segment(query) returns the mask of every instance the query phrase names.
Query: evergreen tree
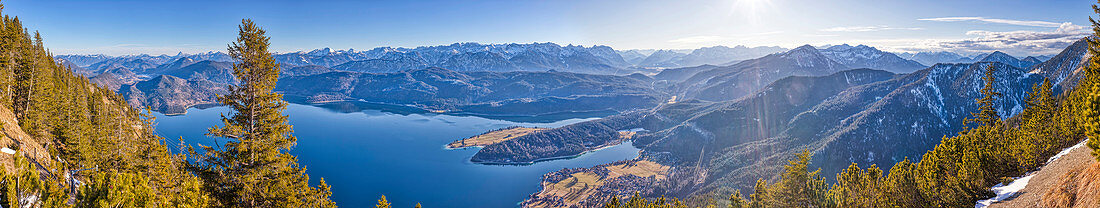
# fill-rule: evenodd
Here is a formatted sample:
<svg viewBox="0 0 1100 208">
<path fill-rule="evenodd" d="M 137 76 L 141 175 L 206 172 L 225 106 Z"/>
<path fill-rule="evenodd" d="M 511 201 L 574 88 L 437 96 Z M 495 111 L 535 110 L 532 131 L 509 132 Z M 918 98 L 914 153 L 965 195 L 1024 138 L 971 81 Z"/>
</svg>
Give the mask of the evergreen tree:
<svg viewBox="0 0 1100 208">
<path fill-rule="evenodd" d="M 80 207 L 95 207 L 99 208 L 120 207 L 157 207 L 154 197 L 153 188 L 149 186 L 149 180 L 140 174 L 124 173 L 100 173 L 95 178 L 95 183 L 85 186 L 81 194 L 81 198 Z"/>
<path fill-rule="evenodd" d="M 889 173 L 883 184 L 883 193 L 884 197 L 876 207 L 910 207 L 914 208 L 923 207 L 928 207 L 928 201 L 923 197 L 922 193 L 918 188 L 919 185 L 917 179 L 919 175 L 916 164 L 909 162 L 908 157 L 897 163 L 889 170 Z"/>
<path fill-rule="evenodd" d="M 7 172 L 0 169 L 3 173 L 0 177 L 0 191 L 2 191 L 0 201 L 3 207 L 70 207 L 66 202 L 68 197 L 58 184 L 40 177 L 39 170 L 24 157 L 20 151 L 13 159 L 14 172 Z"/>
<path fill-rule="evenodd" d="M 376 208 L 391 208 L 391 203 L 388 202 L 385 196 L 386 195 L 382 195 L 377 204 L 375 207 Z"/>
<path fill-rule="evenodd" d="M 754 187 L 754 193 L 750 194 L 749 208 L 760 208 L 765 207 L 768 202 L 771 201 L 768 192 L 767 185 L 767 181 L 761 178 L 757 182 Z"/>
<path fill-rule="evenodd" d="M 740 208 L 745 207 L 748 205 L 746 201 L 742 196 L 741 191 L 736 189 L 734 193 L 730 195 L 729 200 L 730 202 L 728 206 L 730 208 Z"/>
<path fill-rule="evenodd" d="M 882 204 L 881 199 L 881 195 L 884 191 L 882 185 L 882 170 L 873 165 L 865 170 L 858 167 L 856 163 L 852 163 L 846 170 L 837 175 L 836 182 L 828 192 L 831 201 L 838 207 L 876 207 Z"/>
<path fill-rule="evenodd" d="M 295 144 L 296 138 L 291 135 L 292 128 L 283 112 L 287 105 L 280 94 L 273 92 L 281 68 L 268 50 L 269 40 L 264 31 L 249 19 L 244 19 L 239 27 L 239 38 L 229 46 L 228 53 L 236 62 L 233 66 L 233 73 L 240 82 L 239 86 L 230 87 L 228 94 L 218 96 L 219 102 L 235 111 L 221 116 L 223 124 L 209 129 L 208 135 L 229 139 L 221 148 L 203 146 L 206 152 L 194 169 L 203 180 L 207 190 L 215 197 L 215 206 L 240 207 L 331 207 L 336 206 L 327 198 L 330 194 L 325 184 L 320 188 L 310 187 L 305 169 L 299 166 L 294 156 L 288 152 Z"/>
<path fill-rule="evenodd" d="M 1087 146 L 1094 150 L 1090 153 L 1098 160 L 1100 160 L 1100 39 L 1097 39 L 1096 35 L 1100 35 L 1100 22 L 1094 19 L 1090 15 L 1089 19 L 1092 25 L 1093 36 L 1086 38 L 1088 45 L 1088 52 L 1090 55 L 1084 68 L 1084 78 L 1078 82 L 1077 89 L 1074 90 L 1082 100 L 1080 101 L 1078 113 L 1075 117 L 1077 121 L 1083 126 L 1089 139 Z M 1092 6 L 1094 13 L 1100 14 L 1100 7 L 1094 5 Z"/>
<path fill-rule="evenodd" d="M 995 72 L 996 69 L 993 63 L 988 63 L 983 78 L 984 86 L 979 92 L 984 96 L 976 100 L 976 101 L 979 106 L 979 112 L 972 113 L 972 118 L 968 118 L 964 120 L 964 124 L 975 123 L 986 126 L 994 126 L 1001 122 L 998 112 L 995 108 L 995 104 L 997 100 L 997 97 L 1001 96 L 1001 93 L 996 91 L 995 86 L 996 81 Z"/>
<path fill-rule="evenodd" d="M 781 207 L 826 207 L 827 192 L 828 188 L 825 179 L 819 175 L 822 170 L 809 171 L 809 161 L 811 156 L 810 151 L 806 150 L 796 155 L 796 160 L 790 160 L 788 165 L 784 166 L 785 171 L 781 174 L 780 180 L 768 188 L 768 193 L 771 205 Z"/>
</svg>

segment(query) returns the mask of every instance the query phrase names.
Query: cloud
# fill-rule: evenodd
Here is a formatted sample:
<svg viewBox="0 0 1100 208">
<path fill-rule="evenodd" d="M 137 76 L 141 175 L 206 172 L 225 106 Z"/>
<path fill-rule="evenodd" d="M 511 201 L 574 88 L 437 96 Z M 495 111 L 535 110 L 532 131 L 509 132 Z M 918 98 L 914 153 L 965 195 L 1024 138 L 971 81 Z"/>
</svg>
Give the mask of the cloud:
<svg viewBox="0 0 1100 208">
<path fill-rule="evenodd" d="M 1000 51 L 1016 55 L 1046 55 L 1059 53 L 1067 46 L 1090 34 L 1087 27 L 1066 22 L 1061 24 L 1052 31 L 1034 31 L 1028 30 L 999 32 L 993 31 L 977 30 L 965 32 L 971 38 L 936 40 L 920 40 L 898 41 L 891 45 L 893 50 L 906 52 L 927 51 L 948 51 L 965 54 L 970 53 L 980 53 L 996 51 Z"/>
<path fill-rule="evenodd" d="M 938 18 L 927 18 L 919 19 L 917 20 L 926 21 L 949 22 L 955 22 L 972 21 L 1005 24 L 1026 26 L 1045 27 L 1060 27 L 1062 24 L 1054 22 L 1040 21 L 1017 20 L 1003 19 L 990 18 L 978 17 L 942 17 Z"/>
<path fill-rule="evenodd" d="M 898 28 L 886 26 L 853 26 L 849 27 L 837 27 L 822 29 L 819 31 L 828 32 L 871 32 L 875 31 L 894 30 L 923 30 L 923 28 Z"/>
</svg>

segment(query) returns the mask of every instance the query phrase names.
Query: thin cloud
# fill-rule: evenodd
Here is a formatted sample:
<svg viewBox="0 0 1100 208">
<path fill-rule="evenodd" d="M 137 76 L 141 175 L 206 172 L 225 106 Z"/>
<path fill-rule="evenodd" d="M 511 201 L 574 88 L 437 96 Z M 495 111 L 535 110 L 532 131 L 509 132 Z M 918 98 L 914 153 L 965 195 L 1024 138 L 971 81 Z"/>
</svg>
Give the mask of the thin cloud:
<svg viewBox="0 0 1100 208">
<path fill-rule="evenodd" d="M 826 32 L 872 32 L 876 31 L 895 30 L 923 30 L 923 28 L 900 28 L 885 26 L 852 26 L 850 27 L 835 27 L 831 28 L 821 29 L 821 31 Z"/>
<path fill-rule="evenodd" d="M 981 17 L 942 17 L 938 18 L 927 18 L 919 19 L 917 20 L 926 21 L 949 22 L 955 22 L 972 21 L 994 23 L 1014 25 L 1028 26 L 1043 27 L 1059 27 L 1063 24 L 1060 23 L 1044 21 L 1017 20 L 1005 19 L 987 18 Z"/>
</svg>

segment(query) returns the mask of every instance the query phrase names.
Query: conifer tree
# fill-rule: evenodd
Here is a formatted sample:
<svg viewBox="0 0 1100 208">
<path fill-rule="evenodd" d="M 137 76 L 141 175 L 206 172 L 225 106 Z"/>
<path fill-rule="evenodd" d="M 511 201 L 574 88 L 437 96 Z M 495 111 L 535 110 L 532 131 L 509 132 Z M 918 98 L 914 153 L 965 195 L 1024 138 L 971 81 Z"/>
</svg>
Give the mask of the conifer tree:
<svg viewBox="0 0 1100 208">
<path fill-rule="evenodd" d="M 918 181 L 919 174 L 915 164 L 911 162 L 906 158 L 901 161 L 896 163 L 889 171 L 888 175 L 885 180 L 883 186 L 883 193 L 884 197 L 876 207 L 913 207 L 913 208 L 930 206 L 918 188 Z"/>
<path fill-rule="evenodd" d="M 730 195 L 729 200 L 730 202 L 728 206 L 730 208 L 742 208 L 747 206 L 747 202 L 746 201 L 742 196 L 740 190 L 735 190 L 733 194 Z"/>
<path fill-rule="evenodd" d="M 761 178 L 757 182 L 754 187 L 754 193 L 750 194 L 749 199 L 749 206 L 747 207 L 754 208 L 760 208 L 765 207 L 768 202 L 771 201 L 768 193 L 767 186 L 767 181 Z"/>
<path fill-rule="evenodd" d="M 19 153 L 13 160 L 14 171 L 10 173 L 0 169 L 3 173 L 0 177 L 0 195 L 4 196 L 0 199 L 0 203 L 5 207 L 70 207 L 65 201 L 69 198 L 60 187 L 51 181 L 42 179 L 39 174 L 38 169 Z"/>
<path fill-rule="evenodd" d="M 856 163 L 852 163 L 845 171 L 837 174 L 836 182 L 828 192 L 831 201 L 838 207 L 876 207 L 881 204 L 883 190 L 881 181 L 882 171 L 874 165 L 865 170 L 858 167 Z"/>
<path fill-rule="evenodd" d="M 377 204 L 375 207 L 376 208 L 391 208 L 391 203 L 389 203 L 385 196 L 386 195 L 382 195 Z"/>
<path fill-rule="evenodd" d="M 265 31 L 248 19 L 244 19 L 239 27 L 239 38 L 228 47 L 229 55 L 237 62 L 233 64 L 233 73 L 240 82 L 239 86 L 230 87 L 228 94 L 218 96 L 219 102 L 235 111 L 221 116 L 223 124 L 209 129 L 208 135 L 229 139 L 221 148 L 203 146 L 206 152 L 194 169 L 203 180 L 207 190 L 215 197 L 215 206 L 240 207 L 332 207 L 336 206 L 327 198 L 330 194 L 325 184 L 320 188 L 310 187 L 304 168 L 298 166 L 296 157 L 288 153 L 296 141 L 287 117 L 283 113 L 287 105 L 280 94 L 273 92 L 280 68 L 269 51 L 269 38 L 265 36 Z"/>
<path fill-rule="evenodd" d="M 1090 55 L 1084 68 L 1084 78 L 1078 82 L 1078 85 L 1075 91 L 1084 100 L 1080 101 L 1078 113 L 1075 117 L 1078 123 L 1085 127 L 1086 135 L 1089 139 L 1086 145 L 1092 149 L 1091 154 L 1098 160 L 1100 160 L 1100 39 L 1095 35 L 1100 35 L 1100 22 L 1090 16 L 1089 20 L 1092 24 L 1093 36 L 1086 38 L 1088 45 L 1088 52 Z M 1094 5 L 1092 6 L 1094 13 L 1100 14 L 1100 7 Z"/>
<path fill-rule="evenodd" d="M 972 113 L 972 118 L 967 118 L 964 122 L 965 124 L 974 123 L 984 126 L 993 126 L 1001 122 L 999 114 L 995 108 L 995 104 L 997 97 L 1001 96 L 1001 93 L 996 91 L 995 86 L 996 81 L 995 72 L 996 69 L 993 63 L 988 63 L 983 78 L 984 86 L 980 91 L 983 97 L 976 100 L 976 101 L 979 106 L 979 112 Z"/>
</svg>

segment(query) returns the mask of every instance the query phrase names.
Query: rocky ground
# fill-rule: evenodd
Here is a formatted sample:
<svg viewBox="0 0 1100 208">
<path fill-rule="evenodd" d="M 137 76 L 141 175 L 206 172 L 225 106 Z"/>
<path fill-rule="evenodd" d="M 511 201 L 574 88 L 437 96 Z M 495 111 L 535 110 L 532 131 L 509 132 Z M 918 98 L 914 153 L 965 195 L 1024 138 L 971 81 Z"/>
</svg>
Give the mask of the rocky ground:
<svg viewBox="0 0 1100 208">
<path fill-rule="evenodd" d="M 1058 186 L 1067 173 L 1097 165 L 1095 159 L 1090 154 L 1091 149 L 1084 147 L 1080 147 L 1072 150 L 1067 154 L 1056 159 L 1043 167 L 1033 175 L 1027 185 L 1014 196 L 1002 201 L 991 204 L 989 207 L 1044 207 L 1042 200 L 1045 194 L 1051 189 Z M 1100 207 L 1100 204 L 1094 204 L 1090 206 L 1085 207 Z"/>
</svg>

